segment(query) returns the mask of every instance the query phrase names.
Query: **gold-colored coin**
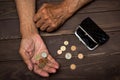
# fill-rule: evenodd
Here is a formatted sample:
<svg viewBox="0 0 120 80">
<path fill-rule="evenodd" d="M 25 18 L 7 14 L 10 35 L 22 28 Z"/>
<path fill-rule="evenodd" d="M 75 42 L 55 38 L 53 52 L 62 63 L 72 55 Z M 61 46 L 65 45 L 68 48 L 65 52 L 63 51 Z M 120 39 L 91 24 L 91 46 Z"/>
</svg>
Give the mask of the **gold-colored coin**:
<svg viewBox="0 0 120 80">
<path fill-rule="evenodd" d="M 48 61 L 45 57 L 44 59 L 40 59 L 39 62 L 39 66 L 38 64 L 39 68 L 44 68 L 46 65 Z"/>
<path fill-rule="evenodd" d="M 69 41 L 64 41 L 64 45 L 68 45 L 69 43 Z"/>
<path fill-rule="evenodd" d="M 66 47 L 65 46 L 62 46 L 61 45 L 60 50 L 65 51 L 66 49 Z"/>
<path fill-rule="evenodd" d="M 57 54 L 61 55 L 59 54 L 62 54 L 62 50 L 58 50 L 57 53 Z"/>
<path fill-rule="evenodd" d="M 75 64 L 71 64 L 70 67 L 71 70 L 75 70 L 76 69 L 76 65 Z"/>
<path fill-rule="evenodd" d="M 44 68 L 46 64 L 45 63 L 41 63 L 37 66 L 39 66 L 39 68 Z"/>
<path fill-rule="evenodd" d="M 79 53 L 78 56 L 79 59 L 83 59 L 84 57 L 85 56 L 81 53 Z"/>
<path fill-rule="evenodd" d="M 71 46 L 71 51 L 76 51 L 77 47 L 74 45 Z"/>
<path fill-rule="evenodd" d="M 41 54 L 38 54 L 35 56 L 35 60 L 39 60 L 41 56 L 39 55 Z"/>
</svg>

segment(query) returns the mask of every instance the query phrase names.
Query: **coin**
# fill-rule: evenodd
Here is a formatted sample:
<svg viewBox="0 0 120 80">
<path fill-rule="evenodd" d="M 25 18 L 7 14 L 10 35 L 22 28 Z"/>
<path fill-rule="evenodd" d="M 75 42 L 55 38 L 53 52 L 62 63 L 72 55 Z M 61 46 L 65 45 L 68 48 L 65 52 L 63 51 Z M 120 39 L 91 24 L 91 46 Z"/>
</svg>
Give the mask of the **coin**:
<svg viewBox="0 0 120 80">
<path fill-rule="evenodd" d="M 44 68 L 46 65 L 48 61 L 46 58 L 43 58 L 39 60 L 39 66 L 38 64 L 39 68 Z"/>
<path fill-rule="evenodd" d="M 38 54 L 35 56 L 35 60 L 39 60 L 40 58 L 40 54 Z"/>
<path fill-rule="evenodd" d="M 77 47 L 74 45 L 71 46 L 71 51 L 76 51 Z"/>
<path fill-rule="evenodd" d="M 57 53 L 57 54 L 61 55 L 59 54 L 62 54 L 62 50 L 58 50 Z"/>
<path fill-rule="evenodd" d="M 41 68 L 45 67 L 46 64 L 42 62 L 43 63 L 41 63 L 38 65 L 40 69 Z"/>
<path fill-rule="evenodd" d="M 75 70 L 76 69 L 76 65 L 75 64 L 71 64 L 70 67 L 71 70 Z"/>
<path fill-rule="evenodd" d="M 60 50 L 65 51 L 66 49 L 66 47 L 65 46 L 62 46 L 61 45 Z"/>
<path fill-rule="evenodd" d="M 68 41 L 64 41 L 64 45 L 68 45 L 70 43 Z"/>
<path fill-rule="evenodd" d="M 42 58 L 46 58 L 47 57 L 47 53 L 46 52 L 42 52 L 41 55 Z"/>
<path fill-rule="evenodd" d="M 72 58 L 72 54 L 70 53 L 66 53 L 65 56 L 66 59 L 71 59 Z"/>
<path fill-rule="evenodd" d="M 84 57 L 85 56 L 81 53 L 79 53 L 78 56 L 79 59 L 83 59 Z"/>
</svg>

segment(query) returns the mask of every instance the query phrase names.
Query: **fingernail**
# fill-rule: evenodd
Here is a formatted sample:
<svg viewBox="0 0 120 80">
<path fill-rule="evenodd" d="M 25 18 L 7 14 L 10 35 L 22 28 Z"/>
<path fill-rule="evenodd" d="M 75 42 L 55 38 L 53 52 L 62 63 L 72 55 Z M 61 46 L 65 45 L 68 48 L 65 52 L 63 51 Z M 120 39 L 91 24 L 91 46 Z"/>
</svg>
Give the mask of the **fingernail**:
<svg viewBox="0 0 120 80">
<path fill-rule="evenodd" d="M 55 73 L 56 71 L 57 70 L 53 69 L 52 72 Z"/>
<path fill-rule="evenodd" d="M 58 69 L 60 67 L 57 65 L 55 65 L 55 68 Z"/>
<path fill-rule="evenodd" d="M 30 65 L 29 64 L 28 68 L 31 72 L 32 70 L 32 66 Z"/>
<path fill-rule="evenodd" d="M 48 77 L 49 77 L 49 74 L 46 74 L 43 76 Z"/>
</svg>

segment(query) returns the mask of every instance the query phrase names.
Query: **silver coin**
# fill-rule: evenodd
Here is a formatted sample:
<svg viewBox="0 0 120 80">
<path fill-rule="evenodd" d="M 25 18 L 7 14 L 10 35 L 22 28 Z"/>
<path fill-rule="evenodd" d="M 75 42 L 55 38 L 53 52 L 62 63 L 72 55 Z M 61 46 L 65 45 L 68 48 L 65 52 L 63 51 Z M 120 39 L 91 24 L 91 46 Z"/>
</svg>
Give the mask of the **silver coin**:
<svg viewBox="0 0 120 80">
<path fill-rule="evenodd" d="M 65 56 L 66 59 L 71 59 L 72 58 L 72 54 L 70 53 L 66 53 Z"/>
<path fill-rule="evenodd" d="M 47 57 L 47 53 L 46 52 L 42 52 L 41 55 L 41 57 L 46 58 Z"/>
</svg>

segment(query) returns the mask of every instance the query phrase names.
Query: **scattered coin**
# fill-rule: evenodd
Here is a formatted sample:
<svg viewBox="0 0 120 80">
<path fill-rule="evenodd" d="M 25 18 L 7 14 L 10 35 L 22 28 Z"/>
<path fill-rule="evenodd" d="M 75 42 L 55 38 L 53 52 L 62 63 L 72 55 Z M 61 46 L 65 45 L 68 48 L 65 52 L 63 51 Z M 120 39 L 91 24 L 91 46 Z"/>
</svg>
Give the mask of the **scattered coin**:
<svg viewBox="0 0 120 80">
<path fill-rule="evenodd" d="M 59 54 L 62 54 L 62 50 L 58 50 L 57 53 L 57 54 L 61 55 Z"/>
<path fill-rule="evenodd" d="M 70 43 L 68 41 L 64 41 L 64 45 L 68 45 Z"/>
<path fill-rule="evenodd" d="M 72 58 L 72 54 L 70 53 L 66 53 L 65 56 L 66 59 L 71 59 Z"/>
<path fill-rule="evenodd" d="M 46 58 L 47 57 L 47 53 L 46 52 L 42 52 L 41 55 L 42 58 Z"/>
<path fill-rule="evenodd" d="M 71 64 L 70 67 L 71 70 L 75 70 L 76 69 L 76 65 L 75 64 Z"/>
<path fill-rule="evenodd" d="M 35 60 L 39 60 L 41 56 L 39 55 L 41 54 L 38 54 L 35 56 Z"/>
<path fill-rule="evenodd" d="M 65 51 L 66 49 L 66 47 L 65 46 L 62 46 L 61 45 L 60 50 Z"/>
<path fill-rule="evenodd" d="M 71 46 L 71 51 L 76 51 L 77 47 L 74 45 Z"/>
<path fill-rule="evenodd" d="M 85 56 L 81 53 L 79 53 L 78 56 L 79 59 L 83 59 L 84 57 Z"/>
</svg>

